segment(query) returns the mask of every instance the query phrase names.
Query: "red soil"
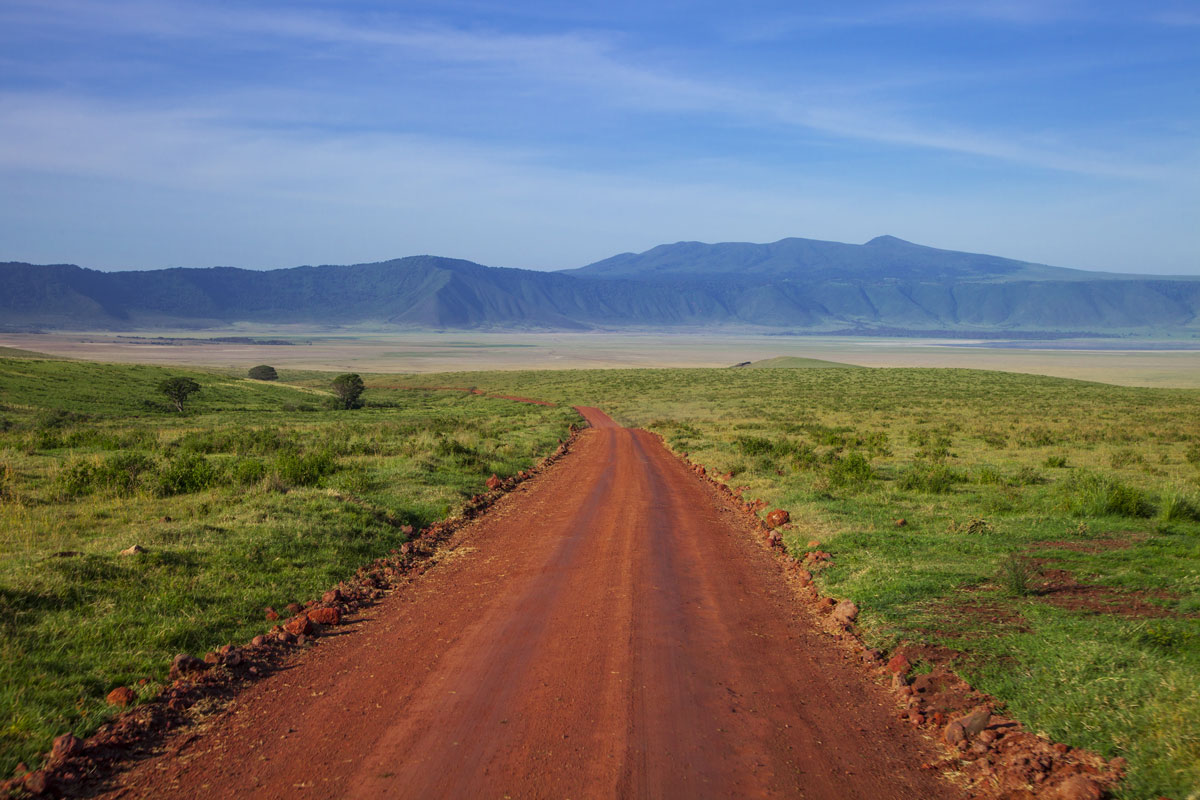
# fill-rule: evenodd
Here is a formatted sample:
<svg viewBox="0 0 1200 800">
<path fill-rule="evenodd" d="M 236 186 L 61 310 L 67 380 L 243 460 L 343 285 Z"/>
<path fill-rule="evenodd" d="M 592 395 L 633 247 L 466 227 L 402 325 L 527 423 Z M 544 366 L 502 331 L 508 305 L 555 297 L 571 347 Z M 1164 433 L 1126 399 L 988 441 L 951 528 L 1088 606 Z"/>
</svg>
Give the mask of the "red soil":
<svg viewBox="0 0 1200 800">
<path fill-rule="evenodd" d="M 897 720 L 895 700 L 844 657 L 796 603 L 775 559 L 748 535 L 733 500 L 693 474 L 648 432 L 620 428 L 600 411 L 584 408 L 591 425 L 566 457 L 497 502 L 491 511 L 453 535 L 448 555 L 408 586 L 341 628 L 356 633 L 328 637 L 288 668 L 255 684 L 209 725 L 168 742 L 168 752 L 119 777 L 113 797 L 194 797 L 672 797 L 939 798 L 959 795 L 932 772 L 918 767 L 938 753 L 917 731 Z"/>
</svg>

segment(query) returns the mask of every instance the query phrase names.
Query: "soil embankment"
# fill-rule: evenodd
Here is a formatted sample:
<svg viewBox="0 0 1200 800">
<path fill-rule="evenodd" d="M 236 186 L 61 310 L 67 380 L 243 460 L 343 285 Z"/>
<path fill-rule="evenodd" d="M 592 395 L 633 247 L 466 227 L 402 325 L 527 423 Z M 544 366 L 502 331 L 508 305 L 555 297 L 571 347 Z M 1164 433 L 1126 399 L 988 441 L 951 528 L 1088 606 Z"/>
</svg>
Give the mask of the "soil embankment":
<svg viewBox="0 0 1200 800">
<path fill-rule="evenodd" d="M 203 729 L 168 743 L 169 755 L 145 762 L 118 779 L 120 797 L 572 797 L 677 797 L 932 798 L 957 796 L 951 787 L 919 764 L 937 758 L 933 748 L 898 720 L 894 700 L 830 645 L 796 604 L 772 556 L 740 529 L 728 499 L 699 479 L 647 432 L 621 428 L 596 409 L 580 409 L 591 423 L 569 455 L 498 502 L 489 513 L 456 534 L 442 562 L 351 624 L 354 634 L 330 637 L 287 669 L 257 683 Z"/>
</svg>

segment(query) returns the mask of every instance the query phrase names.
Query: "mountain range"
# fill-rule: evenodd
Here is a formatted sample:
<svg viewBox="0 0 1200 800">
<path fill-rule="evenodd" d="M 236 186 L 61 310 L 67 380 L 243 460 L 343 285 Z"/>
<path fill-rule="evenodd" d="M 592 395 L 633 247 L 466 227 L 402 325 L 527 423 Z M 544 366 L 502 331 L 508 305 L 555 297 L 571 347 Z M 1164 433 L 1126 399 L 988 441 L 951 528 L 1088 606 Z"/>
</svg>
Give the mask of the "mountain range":
<svg viewBox="0 0 1200 800">
<path fill-rule="evenodd" d="M 923 246 L 883 235 L 861 245 L 796 238 L 766 244 L 682 242 L 615 256 L 581 268 L 554 272 L 489 267 L 462 260 L 432 256 L 416 256 L 375 263 L 262 270 L 225 267 L 105 272 L 67 265 L 0 264 L 0 330 L 221 328 L 237 322 L 397 328 L 530 330 L 735 329 L 765 332 L 999 335 L 1163 334 L 1200 333 L 1200 276 L 1153 276 L 1090 272 Z"/>
</svg>

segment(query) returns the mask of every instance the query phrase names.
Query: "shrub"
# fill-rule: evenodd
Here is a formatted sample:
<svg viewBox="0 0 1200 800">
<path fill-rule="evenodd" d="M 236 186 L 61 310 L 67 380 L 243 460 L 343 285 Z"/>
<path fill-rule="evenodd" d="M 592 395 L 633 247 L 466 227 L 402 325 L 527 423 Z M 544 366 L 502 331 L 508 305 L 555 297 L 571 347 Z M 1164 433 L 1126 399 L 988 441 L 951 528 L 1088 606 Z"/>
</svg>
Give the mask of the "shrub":
<svg viewBox="0 0 1200 800">
<path fill-rule="evenodd" d="M 336 407 L 343 409 L 352 409 L 361 408 L 363 404 L 361 396 L 365 388 L 362 378 L 357 373 L 346 373 L 338 376 L 331 382 L 331 387 L 336 399 Z"/>
<path fill-rule="evenodd" d="M 906 468 L 899 477 L 898 484 L 902 489 L 921 491 L 931 493 L 946 493 L 951 491 L 954 484 L 964 481 L 963 476 L 944 464 L 913 464 Z"/>
<path fill-rule="evenodd" d="M 1090 473 L 1079 473 L 1063 486 L 1067 496 L 1066 504 L 1068 509 L 1078 514 L 1092 516 L 1151 517 L 1154 512 L 1153 506 L 1141 490 L 1129 486 L 1109 476 Z"/>
<path fill-rule="evenodd" d="M 256 459 L 250 458 L 239 458 L 232 463 L 229 468 L 229 478 L 235 484 L 244 486 L 253 484 L 262 480 L 267 474 L 266 464 Z"/>
<path fill-rule="evenodd" d="M 1023 486 L 1036 485 L 1044 482 L 1043 476 L 1034 467 L 1024 466 L 1017 470 L 1014 474 L 1010 482 L 1013 486 Z"/>
<path fill-rule="evenodd" d="M 111 455 L 91 471 L 90 478 L 92 488 L 124 495 L 131 494 L 140 488 L 142 477 L 145 473 L 152 472 L 155 466 L 154 462 L 144 454 L 133 452 L 124 452 Z"/>
<path fill-rule="evenodd" d="M 157 482 L 157 492 L 161 497 L 188 493 L 202 490 L 217 484 L 221 475 L 216 466 L 199 454 L 185 454 L 169 462 L 164 470 L 159 474 Z"/>
<path fill-rule="evenodd" d="M 1110 461 L 1112 467 L 1118 469 L 1133 464 L 1140 464 L 1144 463 L 1144 459 L 1142 455 L 1133 450 L 1128 448 L 1124 448 L 1111 454 Z"/>
<path fill-rule="evenodd" d="M 1040 574 L 1040 570 L 1034 562 L 1027 558 L 1011 553 L 1000 565 L 998 575 L 998 582 L 1005 593 L 1014 596 L 1026 596 L 1034 593 L 1033 582 Z"/>
<path fill-rule="evenodd" d="M 843 458 L 839 458 L 832 462 L 827 473 L 830 485 L 836 487 L 855 487 L 863 485 L 873 477 L 874 473 L 869 461 L 860 453 L 854 452 Z"/>
<path fill-rule="evenodd" d="M 248 372 L 249 378 L 262 381 L 274 381 L 278 379 L 278 374 L 274 367 L 267 365 L 259 365 L 251 368 Z"/>
<path fill-rule="evenodd" d="M 335 460 L 329 452 L 324 450 L 301 455 L 293 451 L 284 452 L 276 459 L 275 472 L 284 483 L 294 486 L 315 486 L 324 476 L 333 472 L 336 468 Z"/>
<path fill-rule="evenodd" d="M 980 517 L 974 517 L 962 523 L 951 521 L 947 529 L 951 533 L 963 533 L 971 535 L 978 535 L 992 533 L 996 530 L 991 522 L 984 518 Z"/>
<path fill-rule="evenodd" d="M 1047 457 L 1043 465 L 1045 468 L 1064 468 L 1068 467 L 1068 460 L 1066 456 L 1062 455 L 1052 455 Z"/>
<path fill-rule="evenodd" d="M 1163 497 L 1160 512 L 1160 519 L 1165 522 L 1176 521 L 1200 521 L 1200 503 L 1192 496 L 1180 490 L 1169 490 Z"/>
</svg>

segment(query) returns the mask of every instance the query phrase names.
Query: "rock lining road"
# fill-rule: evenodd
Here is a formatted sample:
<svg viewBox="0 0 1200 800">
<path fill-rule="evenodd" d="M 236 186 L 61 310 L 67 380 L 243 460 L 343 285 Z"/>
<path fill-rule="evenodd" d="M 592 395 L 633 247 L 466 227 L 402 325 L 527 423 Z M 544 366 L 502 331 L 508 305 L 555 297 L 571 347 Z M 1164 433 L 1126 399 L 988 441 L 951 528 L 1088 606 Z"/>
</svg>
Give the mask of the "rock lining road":
<svg viewBox="0 0 1200 800">
<path fill-rule="evenodd" d="M 700 479 L 645 431 L 622 428 L 597 409 L 580 408 L 590 424 L 565 458 L 500 500 L 490 511 L 455 534 L 437 565 L 282 670 L 254 685 L 198 730 L 175 735 L 165 753 L 121 775 L 109 796 L 159 798 L 703 798 L 707 797 L 938 798 L 961 795 L 920 763 L 937 759 L 933 745 L 898 720 L 895 702 L 817 629 L 794 598 L 774 558 L 749 535 L 731 500 Z"/>
</svg>

